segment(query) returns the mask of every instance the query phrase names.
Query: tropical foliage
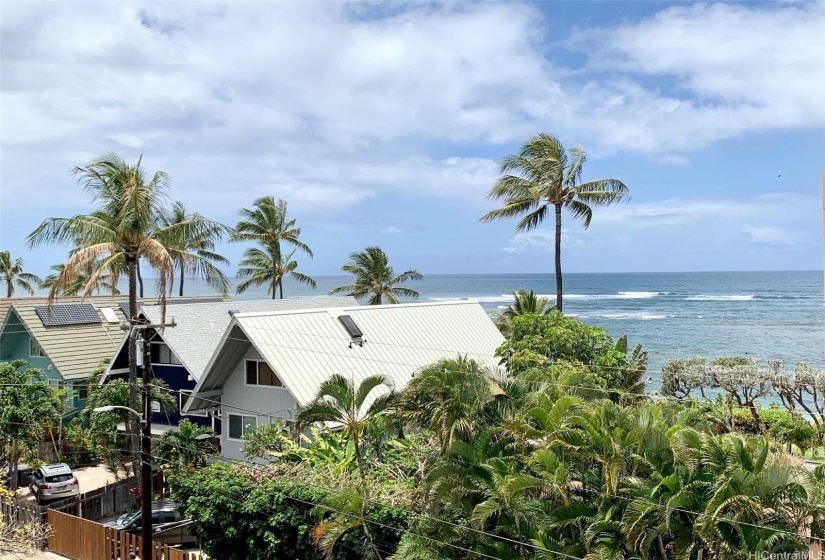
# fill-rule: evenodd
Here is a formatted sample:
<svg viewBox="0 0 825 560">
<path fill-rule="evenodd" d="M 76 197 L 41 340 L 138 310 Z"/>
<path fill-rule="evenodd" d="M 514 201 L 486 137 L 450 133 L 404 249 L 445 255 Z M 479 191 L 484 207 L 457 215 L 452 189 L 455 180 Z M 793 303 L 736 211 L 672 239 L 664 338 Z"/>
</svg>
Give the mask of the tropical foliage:
<svg viewBox="0 0 825 560">
<path fill-rule="evenodd" d="M 90 269 L 77 275 L 71 283 L 58 286 L 56 293 L 56 297 L 62 297 L 77 296 L 83 293 L 91 277 L 91 266 Z M 51 267 L 52 273 L 50 274 L 40 282 L 38 287 L 43 290 L 50 290 L 59 283 L 58 281 L 65 268 L 65 264 L 58 264 Z M 121 294 L 117 286 L 117 277 L 108 274 L 100 277 L 99 283 L 95 288 L 95 293 L 105 290 L 115 296 Z"/>
<path fill-rule="evenodd" d="M 503 206 L 488 213 L 480 219 L 484 222 L 500 219 L 523 216 L 516 225 L 517 231 L 528 231 L 538 228 L 548 216 L 548 212 L 553 211 L 555 219 L 555 250 L 556 310 L 563 311 L 563 287 L 561 261 L 562 211 L 567 209 L 573 218 L 581 222 L 585 229 L 589 227 L 592 217 L 592 207 L 608 205 L 621 201 L 627 196 L 628 190 L 623 183 L 615 179 L 603 179 L 581 182 L 583 167 L 586 160 L 584 149 L 578 146 L 567 151 L 557 138 L 549 134 L 541 133 L 526 142 L 518 154 L 506 156 L 501 163 L 500 171 L 503 175 L 489 191 L 487 198 L 503 202 Z"/>
<path fill-rule="evenodd" d="M 411 298 L 416 298 L 420 295 L 414 290 L 398 285 L 411 280 L 423 280 L 423 276 L 419 271 L 412 269 L 396 275 L 385 252 L 380 247 L 370 246 L 361 251 L 352 253 L 349 258 L 349 262 L 342 267 L 342 271 L 354 275 L 354 283 L 349 285 L 341 286 L 331 290 L 331 294 L 342 293 L 361 299 L 367 298 L 367 303 L 371 305 L 381 305 L 384 301 L 384 297 L 390 305 L 398 303 L 398 297 Z"/>
<path fill-rule="evenodd" d="M 171 430 L 167 432 L 160 438 L 155 451 L 161 465 L 173 472 L 188 472 L 205 466 L 208 457 L 216 454 L 218 450 L 217 441 L 217 436 L 211 428 L 198 425 L 185 418 L 179 422 L 177 430 Z"/>
<path fill-rule="evenodd" d="M 283 299 L 283 280 L 285 276 L 291 276 L 300 282 L 314 286 L 314 281 L 308 277 L 296 272 L 297 264 L 291 261 L 294 251 L 284 256 L 284 243 L 313 257 L 312 251 L 300 238 L 302 229 L 296 226 L 296 220 L 287 217 L 287 202 L 268 196 L 254 200 L 252 209 L 245 208 L 240 210 L 241 219 L 230 237 L 230 241 L 256 243 L 259 247 L 247 249 L 237 275 L 248 280 L 238 286 L 236 290 L 239 294 L 252 286 L 259 286 L 269 283 L 268 291 L 274 300 L 277 292 Z"/>
<path fill-rule="evenodd" d="M 12 259 L 11 255 L 9 251 L 0 251 L 0 277 L 6 284 L 6 297 L 11 299 L 15 290 L 15 285 L 31 295 L 35 294 L 32 284 L 38 284 L 41 280 L 38 276 L 24 271 L 24 262 L 22 258 Z"/>
<path fill-rule="evenodd" d="M 512 319 L 518 316 L 531 314 L 544 315 L 555 309 L 548 301 L 545 297 L 538 296 L 531 290 L 517 290 L 513 292 L 514 302 L 506 307 L 503 311 L 492 314 L 496 325 L 506 337 L 509 333 L 510 323 Z"/>
<path fill-rule="evenodd" d="M 45 439 L 48 425 L 59 424 L 61 416 L 62 402 L 59 393 L 48 382 L 42 370 L 32 368 L 23 359 L 0 363 L 0 464 L 8 464 L 15 473 L 22 458 L 36 457 L 37 444 Z M 17 477 L 12 477 L 12 489 L 17 489 Z"/>
<path fill-rule="evenodd" d="M 793 438 L 803 442 L 812 436 L 785 408 L 761 409 L 760 417 L 769 428 L 765 436 L 746 406 L 729 409 L 714 402 L 670 398 L 653 400 L 639 389 L 647 358 L 641 347 L 629 348 L 625 337 L 614 343 L 603 331 L 555 313 L 514 316 L 512 336 L 499 351 L 510 371 L 487 371 L 465 355 L 443 360 L 417 372 L 391 406 L 355 417 L 355 394 L 370 394 L 373 383 L 357 388 L 343 378 L 331 381 L 323 400 L 324 414 L 304 414 L 303 422 L 320 421 L 308 437 L 285 422 L 261 428 L 246 441 L 250 458 L 266 456 L 270 464 L 209 467 L 197 473 L 198 480 L 181 480 L 178 497 L 193 517 L 195 531 L 209 547 L 237 546 L 252 556 L 275 552 L 279 542 L 315 545 L 297 555 L 301 558 L 390 558 L 398 560 L 486 558 L 509 559 L 739 560 L 807 550 L 809 538 L 825 538 L 825 471 L 808 469 L 784 448 Z M 247 496 L 228 506 L 253 520 L 227 535 L 212 535 L 226 493 Z M 362 435 L 380 427 L 384 435 L 353 440 L 347 425 Z M 739 367 L 740 360 L 726 360 L 723 367 Z M 273 498 L 259 499 L 259 491 Z"/>
</svg>

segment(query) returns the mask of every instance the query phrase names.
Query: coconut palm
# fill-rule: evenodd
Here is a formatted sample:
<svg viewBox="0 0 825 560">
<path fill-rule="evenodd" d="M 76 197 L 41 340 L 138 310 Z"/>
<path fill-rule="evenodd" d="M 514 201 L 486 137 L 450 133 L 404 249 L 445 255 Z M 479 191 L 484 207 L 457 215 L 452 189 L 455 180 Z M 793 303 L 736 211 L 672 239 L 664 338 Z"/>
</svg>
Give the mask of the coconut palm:
<svg viewBox="0 0 825 560">
<path fill-rule="evenodd" d="M 256 264 L 250 268 L 258 268 L 264 254 L 268 254 L 270 261 L 270 268 L 272 272 L 269 278 L 259 283 L 253 283 L 249 285 L 260 285 L 267 281 L 272 282 L 271 293 L 275 300 L 275 288 L 279 289 L 281 297 L 283 297 L 283 275 L 276 279 L 275 271 L 279 264 L 290 262 L 288 257 L 285 261 L 282 257 L 282 242 L 291 245 L 296 249 L 305 252 L 309 257 L 313 257 L 312 251 L 305 243 L 300 240 L 302 229 L 296 226 L 296 219 L 287 219 L 287 202 L 280 199 L 276 202 L 272 196 L 266 196 L 253 201 L 253 209 L 242 208 L 239 213 L 244 219 L 238 222 L 229 240 L 234 242 L 249 241 L 259 244 L 259 252 L 252 254 L 247 250 L 246 259 L 253 259 Z"/>
<path fill-rule="evenodd" d="M 0 251 L 0 274 L 6 283 L 7 289 L 7 298 L 11 298 L 14 294 L 15 284 L 20 288 L 31 295 L 35 294 L 31 284 L 41 282 L 40 278 L 34 274 L 25 272 L 23 268 L 24 262 L 22 258 L 12 259 L 9 251 Z"/>
<path fill-rule="evenodd" d="M 217 222 L 208 221 L 198 213 L 190 214 L 182 202 L 176 200 L 170 209 L 162 209 L 157 218 L 157 225 L 161 231 L 173 231 L 175 237 L 160 236 L 175 265 L 179 275 L 179 296 L 184 296 L 184 282 L 187 275 L 203 278 L 214 289 L 223 294 L 228 292 L 229 283 L 224 273 L 212 263 L 227 265 L 229 261 L 221 255 L 215 252 L 215 244 L 232 231 L 229 228 Z M 201 220 L 209 225 L 204 229 L 192 230 L 181 228 L 180 225 Z M 172 286 L 170 281 L 170 292 Z"/>
<path fill-rule="evenodd" d="M 27 238 L 29 247 L 58 243 L 73 243 L 76 247 L 49 293 L 49 303 L 53 302 L 59 292 L 73 284 L 88 268 L 94 270 L 84 288 L 84 295 L 90 294 L 104 276 L 120 274 L 123 270 L 127 271 L 129 292 L 129 317 L 137 318 L 137 270 L 139 261 L 143 259 L 156 270 L 161 304 L 164 308 L 166 288 L 175 271 L 172 257 L 161 240 L 179 236 L 197 237 L 209 231 L 213 224 L 205 220 L 193 220 L 159 229 L 155 222 L 167 197 L 169 186 L 169 176 L 163 172 L 157 172 L 150 177 L 142 165 L 142 156 L 132 165 L 113 153 L 105 153 L 84 166 L 74 168 L 72 172 L 97 206 L 92 213 L 65 218 L 50 218 L 41 223 Z M 129 379 L 130 385 L 129 406 L 134 409 L 137 404 L 136 341 L 132 335 L 129 346 Z M 134 461 L 139 464 L 139 426 L 136 418 L 132 418 L 132 441 Z"/>
<path fill-rule="evenodd" d="M 91 276 L 91 271 L 86 271 L 77 276 L 71 285 L 61 288 L 57 296 L 62 297 L 77 296 L 83 291 Z M 54 271 L 39 283 L 39 289 L 50 290 L 58 281 L 65 268 L 65 264 L 56 264 L 49 269 Z M 100 282 L 95 291 L 99 293 L 101 289 L 105 289 L 115 296 L 120 294 L 117 285 L 116 277 L 111 274 L 108 274 L 100 278 Z"/>
<path fill-rule="evenodd" d="M 363 437 L 371 419 L 387 411 L 394 404 L 395 394 L 390 388 L 391 384 L 388 378 L 382 375 L 375 375 L 364 378 L 357 387 L 352 381 L 339 374 L 335 374 L 322 383 L 313 402 L 299 409 L 296 419 L 299 425 L 305 425 L 317 422 L 327 422 L 339 425 L 347 438 L 353 442 L 360 476 L 365 496 L 368 496 L 367 486 L 363 460 Z M 383 386 L 385 391 L 377 396 L 372 393 Z"/>
<path fill-rule="evenodd" d="M 389 303 L 394 304 L 398 303 L 398 297 L 416 298 L 420 295 L 416 291 L 396 285 L 411 280 L 423 280 L 423 276 L 418 270 L 412 269 L 396 275 L 388 262 L 388 257 L 384 251 L 377 246 L 366 247 L 363 251 L 351 253 L 349 262 L 342 267 L 342 271 L 355 275 L 355 283 L 331 289 L 331 294 L 342 293 L 358 298 L 369 298 L 367 303 L 371 305 L 381 305 L 385 296 Z"/>
<path fill-rule="evenodd" d="M 610 205 L 627 197 L 628 189 L 622 182 L 614 179 L 602 179 L 580 183 L 586 152 L 579 146 L 566 151 L 558 139 L 549 134 L 541 133 L 527 141 L 522 147 L 519 154 L 506 156 L 500 165 L 502 176 L 489 192 L 487 198 L 502 201 L 503 206 L 484 215 L 480 221 L 487 222 L 498 219 L 525 215 L 516 225 L 517 231 L 530 231 L 542 224 L 551 208 L 555 214 L 555 251 L 556 307 L 560 312 L 563 308 L 563 291 L 561 257 L 562 210 L 567 209 L 574 219 L 580 220 L 586 230 L 592 220 L 592 206 Z"/>
<path fill-rule="evenodd" d="M 494 318 L 496 325 L 505 337 L 509 331 L 510 323 L 514 317 L 529 314 L 545 315 L 556 308 L 548 303 L 547 298 L 537 296 L 532 290 L 517 290 L 513 292 L 514 303 L 508 306 L 504 311 L 495 313 Z"/>
<path fill-rule="evenodd" d="M 274 300 L 277 287 L 280 299 L 283 299 L 283 280 L 287 275 L 299 283 L 308 285 L 314 289 L 316 288 L 316 282 L 310 277 L 297 271 L 298 262 L 291 260 L 296 250 L 292 250 L 289 254 L 276 257 L 267 250 L 256 248 L 249 248 L 244 254 L 244 258 L 239 264 L 237 274 L 238 278 L 248 278 L 237 286 L 236 293 L 241 294 L 251 287 L 268 284 L 267 293 L 271 293 Z"/>
</svg>

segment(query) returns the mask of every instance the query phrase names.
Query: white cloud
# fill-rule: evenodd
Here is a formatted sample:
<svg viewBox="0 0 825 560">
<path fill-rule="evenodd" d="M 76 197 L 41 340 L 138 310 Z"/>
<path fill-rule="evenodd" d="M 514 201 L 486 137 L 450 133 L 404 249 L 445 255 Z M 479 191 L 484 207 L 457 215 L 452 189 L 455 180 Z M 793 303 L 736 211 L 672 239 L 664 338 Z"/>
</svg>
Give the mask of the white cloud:
<svg viewBox="0 0 825 560">
<path fill-rule="evenodd" d="M 650 247 L 651 258 L 660 249 L 668 253 L 682 251 L 681 246 L 702 247 L 716 247 L 738 243 L 744 232 L 749 242 L 778 245 L 809 245 L 815 241 L 805 232 L 818 225 L 821 217 L 817 209 L 818 197 L 803 193 L 777 192 L 758 194 L 744 200 L 737 198 L 674 198 L 653 202 L 630 202 L 595 210 L 593 220 L 588 230 L 583 230 L 565 214 L 562 243 L 562 255 L 574 256 L 570 249 L 587 247 L 587 254 L 612 253 L 633 255 L 637 258 Z M 502 249 L 505 253 L 554 253 L 554 230 L 544 228 L 515 234 Z"/>
<path fill-rule="evenodd" d="M 758 226 L 744 225 L 740 230 L 750 236 L 750 242 L 784 245 L 794 245 L 798 240 L 797 234 L 785 228 L 776 226 Z"/>
<path fill-rule="evenodd" d="M 601 73 L 602 78 L 590 80 L 583 89 L 585 102 L 596 106 L 591 125 L 607 137 L 603 147 L 610 151 L 632 148 L 644 152 L 656 153 L 697 149 L 720 139 L 737 137 L 750 132 L 792 128 L 821 128 L 825 126 L 825 106 L 821 102 L 821 93 L 825 88 L 825 34 L 825 2 L 809 2 L 796 5 L 773 6 L 764 4 L 700 3 L 687 7 L 670 7 L 649 18 L 614 28 L 584 29 L 574 35 L 571 44 L 590 53 L 590 68 Z"/>
<path fill-rule="evenodd" d="M 541 253 L 555 253 L 555 231 L 548 229 L 537 229 L 527 232 L 520 232 L 513 236 L 509 241 L 509 245 L 505 246 L 502 251 L 508 253 L 530 252 Z M 583 239 L 579 236 L 581 232 L 575 232 L 562 228 L 562 252 L 566 249 L 586 247 L 586 245 Z"/>
</svg>

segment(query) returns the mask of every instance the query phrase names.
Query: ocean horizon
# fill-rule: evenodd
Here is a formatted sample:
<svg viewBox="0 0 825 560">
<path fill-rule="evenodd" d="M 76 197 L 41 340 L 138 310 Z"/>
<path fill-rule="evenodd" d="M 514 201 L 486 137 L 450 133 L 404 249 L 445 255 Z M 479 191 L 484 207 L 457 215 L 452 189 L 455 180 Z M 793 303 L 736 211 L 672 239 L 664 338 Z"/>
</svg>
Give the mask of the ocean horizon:
<svg viewBox="0 0 825 560">
<path fill-rule="evenodd" d="M 615 339 L 626 334 L 631 345 L 642 344 L 649 354 L 648 370 L 655 380 L 649 390 L 656 390 L 662 364 L 669 359 L 699 355 L 709 358 L 724 356 L 749 356 L 760 360 L 781 359 L 790 365 L 803 361 L 825 370 L 825 306 L 823 302 L 823 272 L 809 271 L 599 273 L 566 273 L 564 277 L 564 314 L 605 329 Z M 512 291 L 520 289 L 531 290 L 555 303 L 555 282 L 553 273 L 526 273 L 522 274 L 427 274 L 423 281 L 404 284 L 420 293 L 419 301 L 475 300 L 488 312 L 500 311 L 512 302 Z M 316 290 L 288 279 L 284 284 L 284 297 L 327 295 L 331 289 L 349 283 L 352 277 L 344 275 L 315 276 Z M 203 281 L 186 279 L 185 295 L 205 295 L 215 293 Z M 238 300 L 267 299 L 266 288 L 256 288 L 235 296 L 234 284 L 229 296 Z M 154 280 L 144 279 L 146 295 L 155 294 Z"/>
</svg>

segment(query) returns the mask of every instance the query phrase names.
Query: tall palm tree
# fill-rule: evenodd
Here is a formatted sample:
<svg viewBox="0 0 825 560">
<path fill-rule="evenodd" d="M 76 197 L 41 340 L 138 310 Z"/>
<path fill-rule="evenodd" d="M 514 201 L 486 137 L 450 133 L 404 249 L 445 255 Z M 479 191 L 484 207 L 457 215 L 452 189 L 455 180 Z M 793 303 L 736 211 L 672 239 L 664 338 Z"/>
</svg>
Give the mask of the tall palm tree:
<svg viewBox="0 0 825 560">
<path fill-rule="evenodd" d="M 374 305 L 381 305 L 385 296 L 389 303 L 394 304 L 398 303 L 397 297 L 417 298 L 419 293 L 408 288 L 401 287 L 396 285 L 411 280 L 423 280 L 423 276 L 418 270 L 412 269 L 396 275 L 388 262 L 388 257 L 382 249 L 376 246 L 366 247 L 363 251 L 351 253 L 349 262 L 342 267 L 342 271 L 355 275 L 355 283 L 331 289 L 331 294 L 342 293 L 359 298 L 369 297 L 367 304 Z"/>
<path fill-rule="evenodd" d="M 84 295 L 89 295 L 103 276 L 120 274 L 123 270 L 127 271 L 129 292 L 129 317 L 137 318 L 137 270 L 139 261 L 143 259 L 156 270 L 161 303 L 164 307 L 166 288 L 175 271 L 172 257 L 161 240 L 179 235 L 196 237 L 210 230 L 212 223 L 204 220 L 193 220 L 159 229 L 155 222 L 169 191 L 169 176 L 163 172 L 157 172 L 150 177 L 142 165 L 142 155 L 135 164 L 130 164 L 114 153 L 105 153 L 82 167 L 75 167 L 72 172 L 97 206 L 93 212 L 66 218 L 49 218 L 42 222 L 27 238 L 29 247 L 58 243 L 74 243 L 76 247 L 49 293 L 49 303 L 53 301 L 61 290 L 69 286 L 90 267 L 93 271 L 84 289 Z M 136 341 L 134 336 L 130 336 L 129 353 L 129 406 L 134 409 L 137 405 Z M 139 426 L 137 418 L 132 417 L 132 445 L 134 461 L 139 465 Z"/>
<path fill-rule="evenodd" d="M 621 201 L 628 195 L 628 188 L 620 181 L 613 179 L 602 179 L 580 183 L 585 157 L 583 148 L 575 147 L 567 151 L 556 137 L 542 133 L 526 141 L 519 154 L 506 156 L 500 166 L 502 176 L 488 193 L 487 198 L 502 201 L 503 206 L 484 215 L 480 221 L 487 222 L 498 219 L 525 215 L 516 225 L 517 231 L 529 231 L 541 225 L 551 207 L 555 214 L 555 251 L 556 309 L 563 311 L 563 291 L 561 261 L 561 240 L 562 210 L 567 209 L 573 218 L 581 221 L 585 229 L 589 226 L 592 216 L 592 207 L 608 205 Z"/>
<path fill-rule="evenodd" d="M 7 298 L 12 298 L 16 285 L 31 295 L 35 294 L 31 284 L 41 282 L 40 278 L 34 274 L 25 272 L 23 268 L 24 264 L 23 259 L 19 257 L 13 260 L 12 259 L 9 251 L 0 251 L 0 273 L 7 286 Z"/>
<path fill-rule="evenodd" d="M 518 290 L 513 292 L 514 303 L 508 306 L 504 311 L 494 313 L 495 324 L 505 336 L 509 333 L 510 323 L 514 317 L 529 314 L 545 315 L 554 310 L 554 306 L 550 305 L 546 298 L 537 296 L 532 290 Z"/>
<path fill-rule="evenodd" d="M 215 245 L 227 234 L 231 233 L 231 229 L 219 223 L 206 220 L 198 213 L 189 213 L 182 202 L 176 200 L 170 209 L 162 209 L 157 218 L 157 225 L 161 231 L 169 231 L 172 227 L 196 221 L 202 221 L 210 224 L 204 229 L 188 230 L 178 227 L 174 229 L 174 237 L 160 235 L 179 273 L 179 296 L 184 296 L 184 283 L 186 275 L 201 277 L 214 289 L 223 294 L 227 293 L 229 284 L 225 274 L 212 263 L 227 265 L 229 261 L 221 255 L 215 252 Z"/>
<path fill-rule="evenodd" d="M 249 241 L 259 244 L 260 248 L 255 254 L 247 250 L 246 260 L 254 260 L 255 265 L 247 267 L 255 268 L 263 262 L 263 255 L 268 255 L 271 273 L 261 282 L 254 282 L 249 285 L 260 285 L 267 281 L 272 281 L 271 292 L 275 300 L 275 288 L 278 287 L 283 298 L 283 275 L 276 279 L 276 270 L 279 265 L 289 261 L 289 256 L 285 261 L 282 257 L 282 242 L 306 253 L 309 257 L 313 257 L 312 251 L 300 238 L 302 229 L 296 226 L 296 219 L 287 219 L 287 202 L 280 199 L 276 202 L 272 196 L 266 196 L 253 201 L 253 209 L 242 208 L 239 213 L 243 219 L 239 221 L 228 241 L 236 242 Z"/>
<path fill-rule="evenodd" d="M 236 287 L 236 293 L 241 294 L 251 287 L 269 284 L 267 293 L 271 293 L 273 300 L 278 289 L 280 299 L 283 299 L 283 280 L 287 275 L 299 283 L 308 285 L 314 289 L 317 287 L 314 279 L 296 270 L 298 263 L 292 259 L 295 249 L 286 255 L 274 256 L 267 250 L 256 248 L 250 248 L 245 251 L 244 258 L 239 264 L 237 274 L 238 278 L 248 278 Z"/>
<path fill-rule="evenodd" d="M 375 375 L 364 378 L 356 388 L 354 382 L 339 374 L 335 374 L 322 383 L 313 402 L 299 409 L 296 420 L 299 425 L 305 425 L 317 422 L 326 422 L 338 424 L 347 438 L 353 442 L 363 490 L 366 498 L 368 493 L 363 460 L 363 441 L 365 433 L 371 419 L 385 412 L 393 405 L 396 395 L 390 388 L 391 384 L 388 378 L 382 375 Z M 383 386 L 386 392 L 377 396 L 372 393 Z"/>
</svg>

